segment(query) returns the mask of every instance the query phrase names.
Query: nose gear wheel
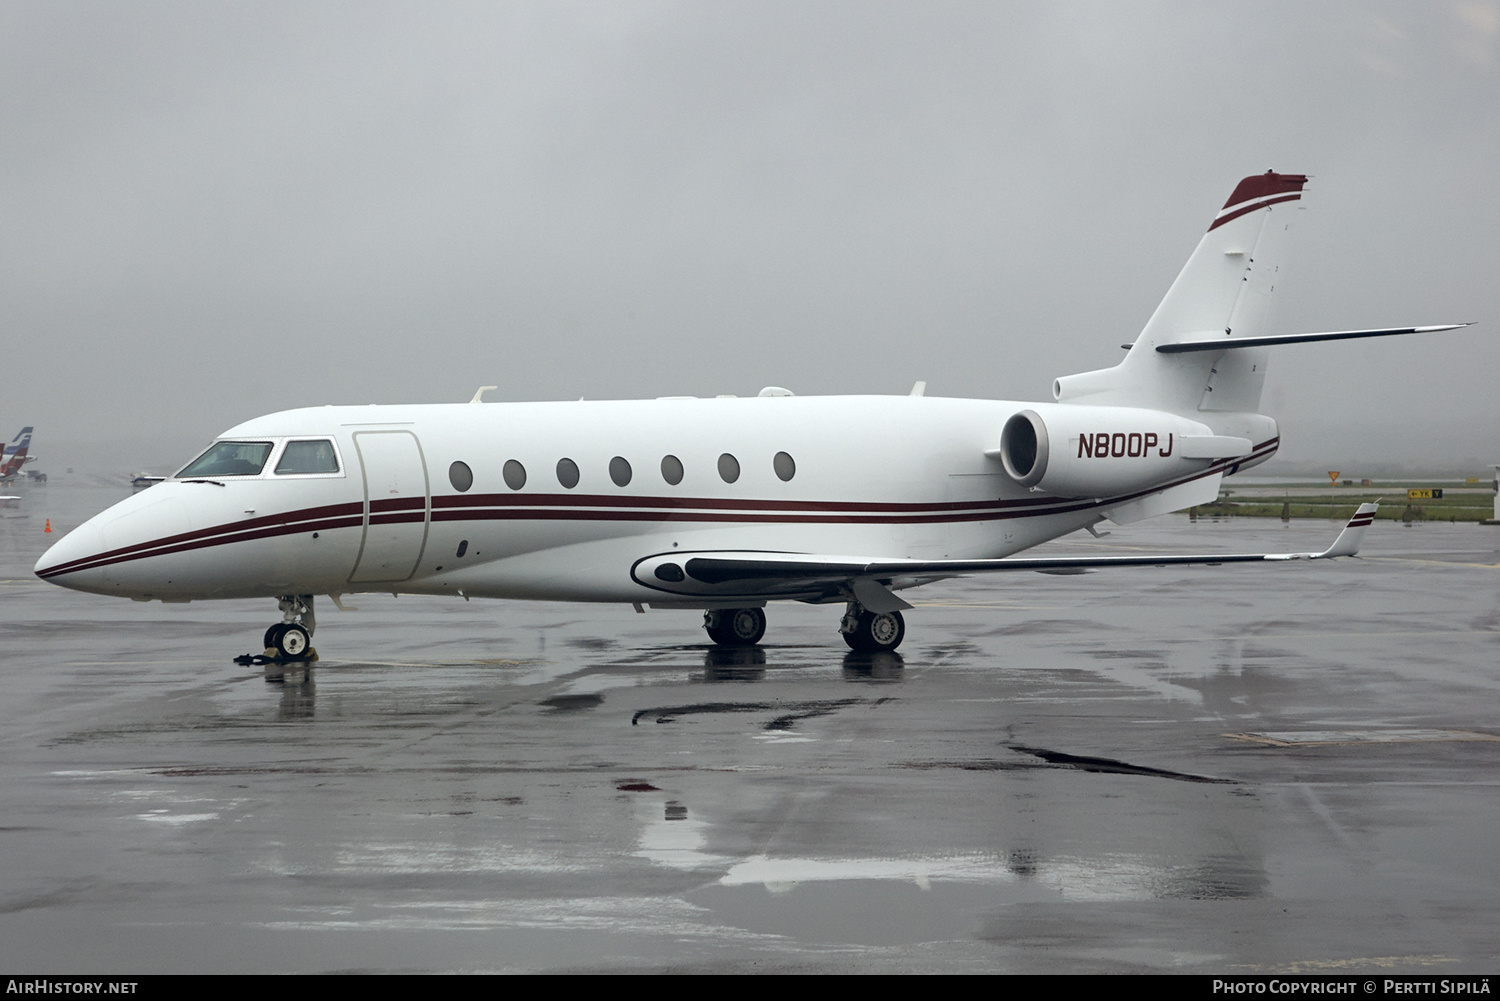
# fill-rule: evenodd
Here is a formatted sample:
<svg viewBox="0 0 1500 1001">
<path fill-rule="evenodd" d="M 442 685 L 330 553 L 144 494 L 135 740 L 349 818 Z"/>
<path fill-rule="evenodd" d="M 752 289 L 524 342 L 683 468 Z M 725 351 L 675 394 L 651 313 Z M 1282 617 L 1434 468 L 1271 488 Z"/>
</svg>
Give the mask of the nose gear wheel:
<svg viewBox="0 0 1500 1001">
<path fill-rule="evenodd" d="M 295 623 L 282 623 L 274 626 L 267 632 L 266 648 L 274 649 L 279 658 L 287 660 L 301 660 L 307 658 L 311 649 L 311 643 L 309 633 L 302 625 Z"/>
<path fill-rule="evenodd" d="M 279 598 L 278 603 L 284 619 L 265 630 L 263 646 L 266 652 L 263 657 L 278 661 L 298 661 L 315 660 L 317 656 L 311 645 L 311 640 L 316 624 L 312 595 L 292 595 Z"/>
</svg>

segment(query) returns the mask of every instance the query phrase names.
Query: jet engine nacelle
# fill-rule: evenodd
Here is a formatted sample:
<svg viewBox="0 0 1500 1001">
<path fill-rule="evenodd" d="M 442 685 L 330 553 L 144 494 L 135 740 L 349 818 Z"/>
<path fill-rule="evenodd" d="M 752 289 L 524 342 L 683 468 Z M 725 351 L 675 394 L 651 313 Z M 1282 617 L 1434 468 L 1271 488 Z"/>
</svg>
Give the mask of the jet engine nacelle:
<svg viewBox="0 0 1500 1001">
<path fill-rule="evenodd" d="M 1214 437 L 1209 426 L 1174 414 L 1141 408 L 1044 404 L 1016 413 L 1005 422 L 1001 437 L 1000 457 L 1007 473 L 1020 485 L 1039 489 L 1055 495 L 1099 497 L 1127 494 L 1204 470 L 1212 459 L 1250 451 L 1248 439 Z"/>
</svg>

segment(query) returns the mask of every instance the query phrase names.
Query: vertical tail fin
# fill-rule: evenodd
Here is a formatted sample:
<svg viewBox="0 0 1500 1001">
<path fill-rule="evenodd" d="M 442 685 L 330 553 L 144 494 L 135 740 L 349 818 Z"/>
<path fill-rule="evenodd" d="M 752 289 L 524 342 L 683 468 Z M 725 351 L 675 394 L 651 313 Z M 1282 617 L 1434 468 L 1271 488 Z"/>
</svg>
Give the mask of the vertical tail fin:
<svg viewBox="0 0 1500 1001">
<path fill-rule="evenodd" d="M 6 445 L 0 458 L 0 476 L 8 477 L 18 471 L 25 462 L 33 430 L 33 426 L 23 427 L 10 444 Z"/>
<path fill-rule="evenodd" d="M 1241 179 L 1122 362 L 1114 368 L 1058 378 L 1053 391 L 1059 401 L 1128 406 L 1144 406 L 1187 414 L 1197 411 L 1255 411 L 1265 376 L 1266 348 L 1249 348 L 1220 353 L 1205 351 L 1190 360 L 1183 355 L 1158 353 L 1157 346 L 1190 339 L 1267 335 L 1271 297 L 1277 282 L 1290 215 L 1308 178 L 1303 175 L 1268 173 Z"/>
</svg>

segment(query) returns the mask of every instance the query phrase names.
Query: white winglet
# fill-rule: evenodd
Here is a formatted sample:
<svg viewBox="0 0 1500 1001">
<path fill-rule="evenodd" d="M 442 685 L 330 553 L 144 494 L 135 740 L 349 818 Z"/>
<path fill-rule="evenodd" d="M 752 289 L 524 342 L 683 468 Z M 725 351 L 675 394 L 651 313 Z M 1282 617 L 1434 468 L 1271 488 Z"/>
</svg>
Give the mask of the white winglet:
<svg viewBox="0 0 1500 1001">
<path fill-rule="evenodd" d="M 1313 558 L 1332 558 L 1355 555 L 1361 545 L 1365 532 L 1374 519 L 1378 506 L 1377 502 L 1362 503 L 1329 549 Z"/>
</svg>

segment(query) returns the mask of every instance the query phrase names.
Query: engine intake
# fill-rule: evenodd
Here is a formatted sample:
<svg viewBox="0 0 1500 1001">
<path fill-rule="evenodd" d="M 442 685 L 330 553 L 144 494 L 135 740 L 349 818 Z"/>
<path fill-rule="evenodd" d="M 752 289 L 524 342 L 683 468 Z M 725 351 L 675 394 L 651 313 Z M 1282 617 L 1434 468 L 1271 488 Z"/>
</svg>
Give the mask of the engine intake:
<svg viewBox="0 0 1500 1001">
<path fill-rule="evenodd" d="M 1003 427 L 1001 438 L 1001 451 L 1002 463 L 1007 473 L 1022 486 L 1030 487 L 1038 485 L 1046 473 L 1049 454 L 1049 437 L 1046 425 L 1037 413 L 1029 410 L 1014 414 Z"/>
</svg>

